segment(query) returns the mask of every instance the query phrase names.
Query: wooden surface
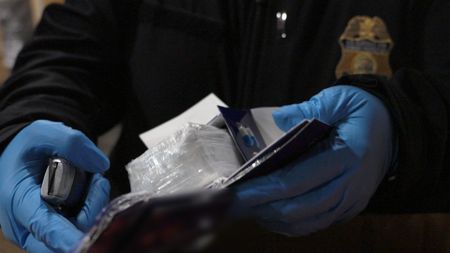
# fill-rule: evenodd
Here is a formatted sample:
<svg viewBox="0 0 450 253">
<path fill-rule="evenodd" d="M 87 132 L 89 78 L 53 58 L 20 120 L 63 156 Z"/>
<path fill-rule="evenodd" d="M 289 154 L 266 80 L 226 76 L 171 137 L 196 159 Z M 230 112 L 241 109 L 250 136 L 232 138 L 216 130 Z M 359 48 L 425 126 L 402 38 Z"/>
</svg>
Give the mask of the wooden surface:
<svg viewBox="0 0 450 253">
<path fill-rule="evenodd" d="M 347 223 L 334 226 L 329 229 L 305 237 L 291 238 L 275 234 L 259 229 L 253 225 L 237 227 L 231 227 L 220 233 L 215 242 L 208 252 L 276 252 L 286 253 L 290 252 L 313 253 L 418 253 L 450 253 L 450 214 L 414 214 L 412 215 L 394 215 L 360 216 Z M 16 253 L 23 252 L 2 237 L 0 232 L 0 253 Z"/>
<path fill-rule="evenodd" d="M 230 231 L 225 231 L 217 238 L 217 242 L 207 252 L 248 252 L 286 253 L 290 252 L 301 253 L 424 253 L 450 253 L 450 214 L 414 214 L 412 215 L 380 215 L 360 216 L 347 223 L 336 225 L 326 230 L 302 237 L 295 238 L 278 235 L 263 230 L 253 225 L 229 228 Z"/>
<path fill-rule="evenodd" d="M 290 252 L 313 253 L 401 253 L 450 253 L 450 214 L 414 214 L 412 215 L 394 215 L 360 216 L 347 223 L 334 226 L 328 229 L 305 237 L 291 238 L 271 233 L 260 229 L 254 226 L 232 227 L 220 234 L 210 252 L 279 252 L 286 253 Z M 0 253 L 14 253 L 23 252 L 2 237 L 0 232 Z"/>
<path fill-rule="evenodd" d="M 0 253 L 20 253 L 25 252 L 23 251 L 10 242 L 3 237 L 3 234 L 0 229 Z"/>
</svg>

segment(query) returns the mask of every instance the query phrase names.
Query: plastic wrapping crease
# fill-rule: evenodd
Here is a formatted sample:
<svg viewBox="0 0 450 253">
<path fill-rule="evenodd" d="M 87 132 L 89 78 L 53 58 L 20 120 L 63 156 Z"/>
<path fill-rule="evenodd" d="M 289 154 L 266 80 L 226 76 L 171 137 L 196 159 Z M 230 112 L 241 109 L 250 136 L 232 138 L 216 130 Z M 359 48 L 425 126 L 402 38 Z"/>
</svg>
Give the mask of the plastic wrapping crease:
<svg viewBox="0 0 450 253">
<path fill-rule="evenodd" d="M 128 172 L 131 188 L 131 192 L 139 192 L 144 191 L 149 193 L 153 196 L 161 196 L 176 193 L 183 193 L 209 187 L 211 185 L 219 184 L 224 181 L 237 171 L 243 162 L 241 157 L 236 149 L 230 136 L 226 130 L 206 125 L 188 123 L 186 126 L 171 136 L 163 140 L 127 165 L 126 168 Z"/>
</svg>

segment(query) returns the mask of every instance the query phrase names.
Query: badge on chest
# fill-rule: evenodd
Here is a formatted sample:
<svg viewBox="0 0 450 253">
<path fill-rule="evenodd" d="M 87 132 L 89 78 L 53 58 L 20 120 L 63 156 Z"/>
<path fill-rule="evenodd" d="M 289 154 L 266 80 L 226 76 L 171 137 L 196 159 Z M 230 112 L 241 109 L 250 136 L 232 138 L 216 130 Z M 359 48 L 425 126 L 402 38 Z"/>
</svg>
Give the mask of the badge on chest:
<svg viewBox="0 0 450 253">
<path fill-rule="evenodd" d="M 336 77 L 339 78 L 344 75 L 361 74 L 374 74 L 389 77 L 393 74 L 389 62 L 389 56 L 394 44 L 389 34 L 386 26 L 383 20 L 379 17 L 355 16 L 348 23 L 344 33 L 340 36 L 339 41 L 342 55 L 336 69 Z"/>
</svg>

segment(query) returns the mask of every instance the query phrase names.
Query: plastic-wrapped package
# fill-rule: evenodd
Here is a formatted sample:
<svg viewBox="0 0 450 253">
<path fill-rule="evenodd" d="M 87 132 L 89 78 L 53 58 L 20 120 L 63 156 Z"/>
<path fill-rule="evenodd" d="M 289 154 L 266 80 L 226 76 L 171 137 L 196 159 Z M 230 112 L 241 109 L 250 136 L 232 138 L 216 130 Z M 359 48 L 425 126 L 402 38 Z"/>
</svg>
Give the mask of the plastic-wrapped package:
<svg viewBox="0 0 450 253">
<path fill-rule="evenodd" d="M 243 162 L 241 157 L 235 147 L 233 141 L 226 130 L 206 125 L 202 125 L 190 123 L 185 127 L 147 151 L 142 155 L 128 164 L 126 168 L 128 172 L 132 192 L 138 192 L 143 191 L 150 192 L 152 196 L 158 196 L 196 190 L 219 184 L 236 172 Z"/>
<path fill-rule="evenodd" d="M 231 135 L 225 130 L 214 126 L 222 127 L 225 123 L 223 117 L 217 117 L 206 125 L 190 124 L 153 147 L 127 165 L 132 193 L 120 196 L 111 202 L 105 209 L 96 224 L 85 237 L 76 252 L 172 252 L 178 249 L 192 250 L 195 245 L 201 246 L 210 233 L 228 217 L 234 217 L 233 209 L 234 193 L 225 188 L 239 181 L 266 174 L 284 166 L 306 152 L 329 133 L 332 127 L 315 119 L 303 121 L 279 137 L 270 129 L 265 142 L 271 143 L 245 162 L 239 152 L 239 145 L 233 141 Z M 258 115 L 271 119 L 271 114 L 262 112 Z"/>
</svg>

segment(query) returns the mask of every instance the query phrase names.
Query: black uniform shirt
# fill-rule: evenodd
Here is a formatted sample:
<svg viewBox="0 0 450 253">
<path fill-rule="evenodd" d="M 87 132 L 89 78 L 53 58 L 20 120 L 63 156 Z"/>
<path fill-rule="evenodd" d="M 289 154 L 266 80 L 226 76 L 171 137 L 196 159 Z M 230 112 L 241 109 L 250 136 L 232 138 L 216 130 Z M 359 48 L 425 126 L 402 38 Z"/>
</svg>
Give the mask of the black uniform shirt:
<svg viewBox="0 0 450 253">
<path fill-rule="evenodd" d="M 396 180 L 385 180 L 370 203 L 368 210 L 393 212 L 449 210 L 450 165 L 448 159 L 448 141 L 450 86 L 450 1 L 412 0 L 407 1 L 315 0 L 296 1 L 262 0 L 249 1 L 191 0 L 67 0 L 65 5 L 55 5 L 48 7 L 32 39 L 20 54 L 11 77 L 0 91 L 0 143 L 3 148 L 19 130 L 37 118 L 63 122 L 82 131 L 94 139 L 118 122 L 123 124 L 122 134 L 112 156 L 111 179 L 116 182 L 126 182 L 125 164 L 146 149 L 138 138 L 139 134 L 175 116 L 211 92 L 215 93 L 232 107 L 276 106 L 301 102 L 327 87 L 341 83 L 363 87 L 383 100 L 391 113 L 398 142 L 398 156 L 395 174 L 387 176 Z"/>
</svg>

